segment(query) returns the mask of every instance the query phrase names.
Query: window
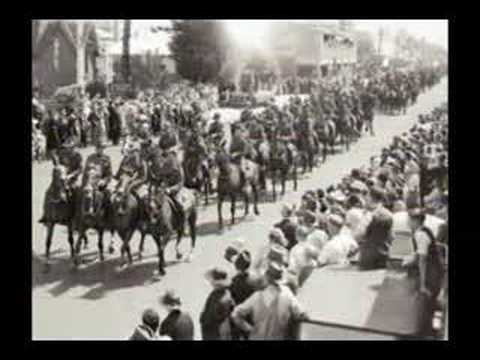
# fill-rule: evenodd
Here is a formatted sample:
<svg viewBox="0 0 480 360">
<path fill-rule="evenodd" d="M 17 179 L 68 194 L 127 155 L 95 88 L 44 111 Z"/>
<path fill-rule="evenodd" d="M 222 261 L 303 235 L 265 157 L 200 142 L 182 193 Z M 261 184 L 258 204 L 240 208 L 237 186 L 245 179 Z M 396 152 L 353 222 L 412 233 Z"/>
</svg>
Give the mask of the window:
<svg viewBox="0 0 480 360">
<path fill-rule="evenodd" d="M 59 50 L 60 44 L 58 38 L 55 38 L 53 44 L 53 66 L 56 71 L 58 71 L 59 67 Z"/>
</svg>

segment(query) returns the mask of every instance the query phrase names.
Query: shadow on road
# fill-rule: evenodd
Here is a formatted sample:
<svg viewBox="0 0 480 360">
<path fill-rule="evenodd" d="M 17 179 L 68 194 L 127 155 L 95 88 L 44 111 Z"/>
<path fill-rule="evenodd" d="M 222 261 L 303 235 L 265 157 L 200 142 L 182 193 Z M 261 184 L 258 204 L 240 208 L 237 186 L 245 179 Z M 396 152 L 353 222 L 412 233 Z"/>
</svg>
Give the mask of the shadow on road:
<svg viewBox="0 0 480 360">
<path fill-rule="evenodd" d="M 92 300 L 98 299 L 106 295 L 108 291 L 145 285 L 153 279 L 158 265 L 157 255 L 145 256 L 140 263 L 134 253 L 134 262 L 130 267 L 126 267 L 121 270 L 119 268 L 121 261 L 120 257 L 118 253 L 107 259 L 103 262 L 98 261 L 97 251 L 93 251 L 82 254 L 82 264 L 78 269 L 74 269 L 70 257 L 52 258 L 50 262 L 50 268 L 48 272 L 45 272 L 45 261 L 37 255 L 33 254 L 32 265 L 32 288 L 58 282 L 60 282 L 47 291 L 55 297 L 60 296 L 71 289 L 79 286 L 89 288 L 86 293 L 79 297 Z M 181 263 L 181 261 L 166 260 L 166 270 L 168 275 L 168 269 Z"/>
</svg>

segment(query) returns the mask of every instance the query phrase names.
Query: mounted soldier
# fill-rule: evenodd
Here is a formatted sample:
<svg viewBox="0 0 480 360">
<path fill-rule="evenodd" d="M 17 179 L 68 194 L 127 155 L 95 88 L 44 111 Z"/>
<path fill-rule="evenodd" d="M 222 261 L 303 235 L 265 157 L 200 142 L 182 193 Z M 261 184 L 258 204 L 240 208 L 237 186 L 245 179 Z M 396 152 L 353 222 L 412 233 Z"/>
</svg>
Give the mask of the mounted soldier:
<svg viewBox="0 0 480 360">
<path fill-rule="evenodd" d="M 54 165 L 60 165 L 66 167 L 66 176 L 67 174 L 66 182 L 71 195 L 73 190 L 78 186 L 78 181 L 79 177 L 82 172 L 82 156 L 75 148 L 76 145 L 73 139 L 70 138 L 65 141 L 61 146 L 58 152 L 53 157 L 53 161 Z"/>
<path fill-rule="evenodd" d="M 112 166 L 110 157 L 103 152 L 106 146 L 106 141 L 103 139 L 99 139 L 96 144 L 95 153 L 91 154 L 87 159 L 85 165 L 82 182 L 82 190 L 87 186 L 91 186 L 95 190 L 100 191 L 104 196 L 104 201 L 102 205 L 108 211 L 109 201 L 109 193 L 107 188 L 112 178 Z"/>
<path fill-rule="evenodd" d="M 132 193 L 140 203 L 140 197 L 136 191 L 139 187 L 147 182 L 147 168 L 145 159 L 141 154 L 140 144 L 137 142 L 126 145 L 125 153 L 115 177 L 118 182 L 117 189 L 124 188 L 124 194 Z"/>
<path fill-rule="evenodd" d="M 208 135 L 212 140 L 215 145 L 222 145 L 221 142 L 225 135 L 224 125 L 220 120 L 221 118 L 219 113 L 215 113 L 213 117 L 213 121 L 210 125 L 208 131 Z"/>
<path fill-rule="evenodd" d="M 150 182 L 149 194 L 149 198 L 156 192 L 151 189 L 166 187 L 165 192 L 172 201 L 175 210 L 183 220 L 185 217 L 185 196 L 181 196 L 187 189 L 184 188 L 184 172 L 176 153 L 177 139 L 173 130 L 168 124 L 164 134 L 160 139 L 159 146 L 150 153 L 148 164 L 147 177 Z"/>
</svg>

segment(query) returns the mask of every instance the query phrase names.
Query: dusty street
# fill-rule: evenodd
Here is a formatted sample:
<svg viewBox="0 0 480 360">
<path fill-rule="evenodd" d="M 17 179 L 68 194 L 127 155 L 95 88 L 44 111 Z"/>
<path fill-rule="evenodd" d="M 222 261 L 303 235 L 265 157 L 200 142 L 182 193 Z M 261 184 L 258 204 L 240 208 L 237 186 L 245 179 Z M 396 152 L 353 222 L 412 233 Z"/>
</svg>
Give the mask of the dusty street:
<svg viewBox="0 0 480 360">
<path fill-rule="evenodd" d="M 230 240 L 243 237 L 253 252 L 265 241 L 268 228 L 280 218 L 279 210 L 282 200 L 272 203 L 270 197 L 260 204 L 260 216 L 251 215 L 232 227 L 227 227 L 220 235 L 218 231 L 216 206 L 213 199 L 208 207 L 200 206 L 197 245 L 194 259 L 189 263 L 175 261 L 174 246 L 171 242 L 166 250 L 167 275 L 159 280 L 152 277 L 157 266 L 156 248 L 151 237 L 146 237 L 144 258 L 141 262 L 135 259 L 140 235 L 136 233 L 131 243 L 135 261 L 132 267 L 119 271 L 119 238 L 115 239 L 116 252 L 112 255 L 106 254 L 106 262 L 100 263 L 97 259 L 96 235 L 89 235 L 89 249 L 83 252 L 87 263 L 81 268 L 74 272 L 70 263 L 66 229 L 60 226 L 56 227 L 51 252 L 51 269 L 49 273 L 44 273 L 45 228 L 37 222 L 41 214 L 44 194 L 50 180 L 52 163 L 33 164 L 32 171 L 32 202 L 33 206 L 32 221 L 32 331 L 33 339 L 49 339 L 122 340 L 129 336 L 138 322 L 142 310 L 148 307 L 160 308 L 156 299 L 166 288 L 175 288 L 183 300 L 184 308 L 190 312 L 196 322 L 195 337 L 200 337 L 198 318 L 210 289 L 203 276 L 206 270 L 215 265 L 232 268 L 223 258 L 224 249 Z M 418 103 L 409 109 L 406 115 L 398 116 L 376 115 L 375 120 L 376 137 L 365 135 L 347 152 L 342 152 L 328 158 L 327 162 L 299 181 L 298 191 L 293 193 L 291 181 L 287 183 L 287 192 L 283 200 L 297 203 L 304 190 L 327 187 L 355 167 L 368 163 L 370 157 L 379 154 L 382 148 L 388 144 L 393 136 L 408 130 L 414 123 L 418 114 L 429 112 L 434 107 L 447 101 L 448 82 L 445 77 L 440 84 L 419 97 Z M 120 151 L 118 147 L 109 147 L 106 152 L 111 156 L 115 172 L 120 162 Z M 224 110 L 224 118 L 238 117 L 240 110 Z M 189 249 L 189 238 L 184 238 L 181 249 Z M 82 150 L 84 161 L 93 149 Z M 229 214 L 229 203 L 224 205 L 224 217 Z M 104 239 L 106 248 L 111 238 L 108 232 Z"/>
</svg>

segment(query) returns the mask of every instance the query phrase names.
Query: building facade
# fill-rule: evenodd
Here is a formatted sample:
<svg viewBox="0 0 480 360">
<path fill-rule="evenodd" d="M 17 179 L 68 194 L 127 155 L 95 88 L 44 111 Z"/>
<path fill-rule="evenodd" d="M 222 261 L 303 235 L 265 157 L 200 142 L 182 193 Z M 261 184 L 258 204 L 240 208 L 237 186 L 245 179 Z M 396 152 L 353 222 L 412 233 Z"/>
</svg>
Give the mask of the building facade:
<svg viewBox="0 0 480 360">
<path fill-rule="evenodd" d="M 276 45 L 271 49 L 280 66 L 282 74 L 288 76 L 297 75 L 304 76 L 316 74 L 322 77 L 329 76 L 351 66 L 357 62 L 357 54 L 356 43 L 353 36 L 347 31 L 340 30 L 337 26 L 312 24 L 306 23 L 291 23 L 288 22 L 275 24 L 272 28 L 270 42 Z"/>
<path fill-rule="evenodd" d="M 97 67 L 96 60 L 99 54 L 96 34 L 94 25 L 75 21 L 49 20 L 32 20 L 32 85 L 39 89 L 42 97 L 47 97 L 53 94 L 58 87 L 76 84 L 84 84 L 96 78 L 97 74 Z"/>
</svg>

